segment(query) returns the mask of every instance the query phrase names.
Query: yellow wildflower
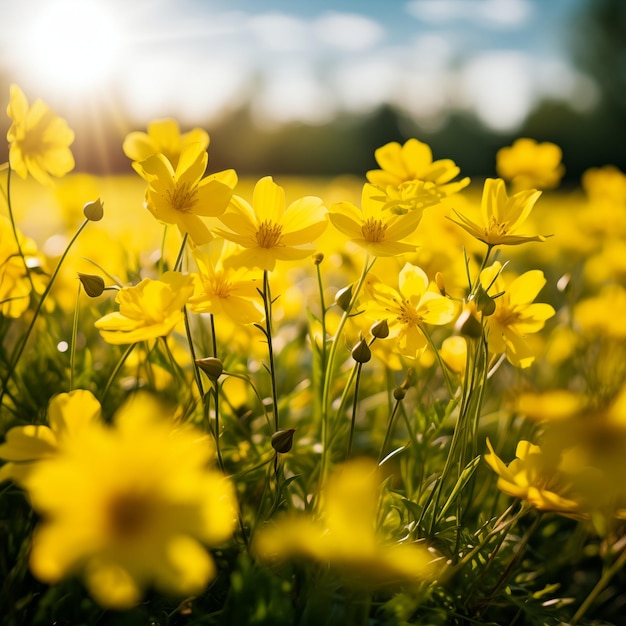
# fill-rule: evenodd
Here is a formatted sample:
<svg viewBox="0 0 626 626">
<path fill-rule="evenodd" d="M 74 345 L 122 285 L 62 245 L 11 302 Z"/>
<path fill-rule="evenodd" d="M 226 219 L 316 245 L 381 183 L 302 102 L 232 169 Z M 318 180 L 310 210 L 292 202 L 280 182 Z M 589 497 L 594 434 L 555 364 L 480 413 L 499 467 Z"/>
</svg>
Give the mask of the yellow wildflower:
<svg viewBox="0 0 626 626">
<path fill-rule="evenodd" d="M 147 133 L 139 131 L 134 131 L 128 134 L 124 140 L 122 147 L 125 155 L 133 161 L 142 161 L 155 154 L 163 154 L 173 167 L 177 167 L 181 153 L 192 144 L 199 144 L 202 150 L 208 149 L 210 139 L 208 133 L 200 128 L 195 128 L 185 133 L 181 133 L 178 122 L 170 118 L 151 121 L 147 127 Z"/>
<path fill-rule="evenodd" d="M 390 330 L 390 339 L 395 339 L 397 348 L 401 354 L 409 358 L 417 358 L 428 344 L 423 330 L 425 324 L 442 325 L 453 320 L 455 313 L 455 305 L 451 300 L 434 291 L 429 290 L 429 280 L 422 269 L 407 262 L 399 273 L 397 289 L 371 275 L 367 283 L 367 289 L 376 306 L 368 306 L 368 314 L 378 319 L 386 319 Z"/>
<path fill-rule="evenodd" d="M 422 211 L 412 210 L 397 213 L 387 208 L 387 197 L 381 194 L 380 189 L 374 185 L 367 183 L 363 186 L 360 211 L 354 204 L 345 201 L 332 205 L 329 214 L 330 219 L 335 228 L 349 237 L 351 241 L 368 251 L 373 257 L 386 256 L 392 256 L 415 251 L 416 246 L 400 241 L 414 233 L 422 217 Z"/>
<path fill-rule="evenodd" d="M 217 315 L 223 315 L 237 323 L 246 324 L 262 322 L 264 315 L 258 290 L 259 286 L 250 275 L 246 267 L 233 268 L 226 260 L 237 250 L 236 244 L 217 237 L 207 244 L 193 249 L 192 253 L 198 267 L 199 271 L 193 275 L 195 283 L 195 292 L 189 300 L 189 310 L 198 313 L 211 313 Z"/>
<path fill-rule="evenodd" d="M 626 175 L 617 167 L 610 165 L 597 168 L 590 168 L 583 173 L 582 180 L 582 186 L 590 201 L 605 201 L 614 204 L 622 204 L 626 203 Z"/>
<path fill-rule="evenodd" d="M 215 574 L 215 564 L 203 545 L 217 545 L 231 537 L 236 519 L 235 492 L 230 482 L 210 466 L 216 454 L 210 438 L 191 426 L 177 426 L 154 399 L 140 396 L 120 408 L 111 427 L 97 421 L 87 422 L 81 432 L 60 442 L 57 453 L 38 462 L 24 481 L 34 510 L 43 517 L 33 536 L 30 563 L 31 572 L 44 583 L 54 584 L 71 575 L 81 575 L 94 599 L 105 608 L 128 609 L 140 601 L 144 588 L 153 585 L 161 592 L 185 595 L 201 593 Z M 80 412 L 73 404 L 70 413 Z"/>
<path fill-rule="evenodd" d="M 199 143 L 193 143 L 182 150 L 176 167 L 162 154 L 154 154 L 141 162 L 133 161 L 133 167 L 148 184 L 146 195 L 146 205 L 155 218 L 166 224 L 175 224 L 183 234 L 189 234 L 195 244 L 200 245 L 212 239 L 209 230 L 200 217 L 216 217 L 225 210 L 232 195 L 232 186 L 237 182 L 226 173 L 219 173 L 203 178 L 208 162 L 208 155 Z"/>
<path fill-rule="evenodd" d="M 543 328 L 546 320 L 554 316 L 555 310 L 551 305 L 544 303 L 533 303 L 534 300 L 546 282 L 543 272 L 539 270 L 531 270 L 519 276 L 506 286 L 500 274 L 502 266 L 498 261 L 481 272 L 480 280 L 485 291 L 489 290 L 494 294 L 505 292 L 493 300 L 496 309 L 493 314 L 485 317 L 486 330 L 490 353 L 497 354 L 505 353 L 510 363 L 521 368 L 531 366 L 536 356 L 526 340 L 528 334 L 536 333 Z"/>
<path fill-rule="evenodd" d="M 560 147 L 553 143 L 549 142 L 538 143 L 536 140 L 528 138 L 519 138 L 510 146 L 501 148 L 496 155 L 496 169 L 499 177 L 512 182 L 514 188 L 518 190 L 527 189 L 549 189 L 557 187 L 565 171 L 564 167 L 561 162 L 562 154 Z"/>
<path fill-rule="evenodd" d="M 375 158 L 381 169 L 367 171 L 367 177 L 368 181 L 383 188 L 390 186 L 398 186 L 408 181 L 419 180 L 433 184 L 438 194 L 442 196 L 449 196 L 459 191 L 468 185 L 470 181 L 467 177 L 455 182 L 450 182 L 459 174 L 460 169 L 452 160 L 448 159 L 433 161 L 431 148 L 426 144 L 412 137 L 402 145 L 397 142 L 391 142 L 375 150 Z"/>
<path fill-rule="evenodd" d="M 519 442 L 516 449 L 516 458 L 507 465 L 496 455 L 489 439 L 486 441 L 490 452 L 484 456 L 485 460 L 498 475 L 498 488 L 506 494 L 524 500 L 539 510 L 555 512 L 566 515 L 580 515 L 580 504 L 568 496 L 566 475 L 561 472 L 551 456 L 543 453 L 540 447 L 524 440 Z"/>
<path fill-rule="evenodd" d="M 433 563 L 432 557 L 424 547 L 413 544 L 386 541 L 384 536 L 376 531 L 376 519 L 379 497 L 377 493 L 381 480 L 376 464 L 364 459 L 348 462 L 334 472 L 321 494 L 321 520 L 315 520 L 303 515 L 288 514 L 268 525 L 257 533 L 254 539 L 254 549 L 264 561 L 278 561 L 303 558 L 331 565 L 351 587 L 377 588 L 406 583 L 418 583 L 426 577 L 436 575 L 437 569 Z"/>
<path fill-rule="evenodd" d="M 545 241 L 546 236 L 538 235 L 531 236 L 515 234 L 519 227 L 528 217 L 535 203 L 541 194 L 539 190 L 526 190 L 518 192 L 508 197 L 503 179 L 495 179 L 487 178 L 484 184 L 481 205 L 482 224 L 476 223 L 454 210 L 457 219 L 449 218 L 467 231 L 470 235 L 490 246 L 501 245 L 517 245 L 533 241 Z"/>
<path fill-rule="evenodd" d="M 314 249 L 310 244 L 321 235 L 327 226 L 326 211 L 320 198 L 309 196 L 303 197 L 286 206 L 284 189 L 277 185 L 270 176 L 259 179 L 254 188 L 252 206 L 240 196 L 233 196 L 228 209 L 219 219 L 229 230 L 215 228 L 214 232 L 224 238 L 239 244 L 244 250 L 232 257 L 232 262 L 248 267 L 271 271 L 274 269 L 277 260 L 296 260 L 310 256 Z"/>
<path fill-rule="evenodd" d="M 144 278 L 137 286 L 122 288 L 115 298 L 120 307 L 118 312 L 107 314 L 94 323 L 105 341 L 112 344 L 128 344 L 168 335 L 183 318 L 182 309 L 193 293 L 193 277 L 169 270 L 163 274 L 159 280 Z"/>
<path fill-rule="evenodd" d="M 47 415 L 49 425 L 30 425 L 13 427 L 6 433 L 6 442 L 0 445 L 0 458 L 8 461 L 0 470 L 0 481 L 9 479 L 21 484 L 36 463 L 55 454 L 62 441 L 75 435 L 88 423 L 100 418 L 100 405 L 92 393 L 86 390 L 74 390 L 68 393 L 62 393 L 53 397 L 49 403 Z"/>
<path fill-rule="evenodd" d="M 580 300 L 574 307 L 574 321 L 583 334 L 592 337 L 606 337 L 620 341 L 626 339 L 626 325 L 624 321 L 626 314 L 626 289 L 617 283 L 604 286 L 599 293 Z"/>
<path fill-rule="evenodd" d="M 9 152 L 9 167 L 25 180 L 29 172 L 38 183 L 47 184 L 51 182 L 50 176 L 62 177 L 73 169 L 75 164 L 70 147 L 74 139 L 74 132 L 70 129 L 65 120 L 57 116 L 40 98 L 30 106 L 23 91 L 13 83 L 10 88 L 10 99 L 7 109 L 7 113 L 12 122 L 7 134 L 7 139 L 10 145 Z"/>
</svg>

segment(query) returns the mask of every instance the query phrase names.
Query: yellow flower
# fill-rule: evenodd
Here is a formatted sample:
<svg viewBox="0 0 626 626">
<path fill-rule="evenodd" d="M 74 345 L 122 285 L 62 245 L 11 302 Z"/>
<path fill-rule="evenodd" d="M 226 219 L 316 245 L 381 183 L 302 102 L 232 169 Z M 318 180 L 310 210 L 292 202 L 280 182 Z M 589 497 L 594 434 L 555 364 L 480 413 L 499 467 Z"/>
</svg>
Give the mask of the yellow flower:
<svg viewBox="0 0 626 626">
<path fill-rule="evenodd" d="M 161 592 L 185 595 L 201 593 L 216 573 L 215 564 L 203 545 L 218 545 L 231 537 L 236 519 L 235 495 L 231 482 L 211 467 L 215 453 L 210 437 L 192 427 L 176 425 L 154 399 L 141 395 L 120 408 L 111 427 L 91 420 L 75 437 L 63 439 L 54 455 L 39 461 L 24 480 L 33 508 L 43 519 L 33 535 L 30 565 L 32 573 L 43 582 L 53 585 L 68 576 L 81 575 L 94 599 L 105 608 L 128 609 L 140 601 L 144 588 L 153 585 Z"/>
<path fill-rule="evenodd" d="M 218 218 L 229 230 L 214 228 L 215 233 L 242 246 L 243 250 L 232 257 L 232 262 L 248 267 L 271 271 L 274 269 L 277 260 L 296 260 L 310 256 L 314 249 L 310 244 L 321 235 L 327 226 L 326 211 L 320 198 L 309 196 L 298 199 L 286 207 L 285 193 L 283 188 L 275 183 L 270 176 L 259 179 L 254 188 L 252 206 L 240 196 L 233 196 L 228 210 Z"/>
<path fill-rule="evenodd" d="M 552 457 L 543 453 L 540 447 L 524 440 L 518 443 L 516 451 L 516 458 L 507 466 L 495 453 L 489 439 L 486 440 L 490 452 L 484 456 L 485 460 L 498 475 L 498 488 L 506 494 L 527 501 L 531 506 L 543 511 L 548 511 L 575 516 L 580 514 L 580 506 L 576 501 L 568 497 L 566 476 L 559 469 L 558 465 L 553 461 Z"/>
<path fill-rule="evenodd" d="M 38 183 L 47 184 L 51 182 L 50 176 L 62 177 L 73 169 L 75 164 L 70 147 L 74 139 L 74 132 L 70 129 L 65 120 L 57 116 L 42 100 L 37 99 L 30 107 L 25 95 L 17 85 L 12 84 L 10 88 L 10 99 L 7 109 L 7 113 L 12 122 L 7 134 L 7 139 L 10 145 L 9 154 L 10 168 L 25 180 L 29 172 Z"/>
<path fill-rule="evenodd" d="M 163 274 L 159 280 L 144 278 L 137 286 L 122 288 L 116 296 L 116 302 L 120 305 L 119 312 L 110 313 L 97 320 L 95 325 L 106 342 L 113 344 L 130 344 L 168 335 L 183 318 L 182 309 L 193 293 L 193 277 L 169 270 Z"/>
<path fill-rule="evenodd" d="M 515 189 L 549 189 L 557 187 L 565 171 L 564 167 L 561 162 L 562 152 L 559 146 L 550 142 L 538 143 L 535 139 L 525 138 L 519 138 L 511 146 L 501 148 L 496 155 L 496 169 L 499 176 L 507 181 L 511 181 Z"/>
<path fill-rule="evenodd" d="M 30 303 L 31 283 L 27 275 L 23 260 L 19 255 L 18 250 L 10 220 L 6 216 L 0 215 L 0 315 L 17 319 L 26 311 Z M 35 242 L 18 232 L 22 252 L 26 258 L 27 263 L 35 262 L 37 255 L 37 250 Z"/>
<path fill-rule="evenodd" d="M 133 161 L 142 161 L 155 154 L 162 154 L 176 169 L 181 153 L 192 144 L 198 144 L 203 151 L 208 148 L 210 139 L 208 133 L 202 129 L 195 128 L 188 132 L 181 134 L 177 120 L 168 118 L 150 122 L 147 127 L 147 132 L 135 131 L 128 134 L 124 140 L 123 145 L 124 154 Z"/>
<path fill-rule="evenodd" d="M 622 204 L 626 203 L 626 175 L 617 167 L 611 165 L 607 165 L 599 168 L 590 168 L 583 173 L 582 180 L 582 185 L 585 192 L 591 201 L 604 201 L 613 204 Z"/>
<path fill-rule="evenodd" d="M 193 274 L 195 282 L 195 292 L 189 300 L 189 309 L 196 313 L 211 313 L 215 315 L 223 315 L 234 322 L 243 324 L 260 323 L 265 317 L 258 290 L 259 286 L 250 275 L 245 267 L 233 268 L 226 261 L 236 250 L 236 245 L 221 238 L 216 238 L 207 244 L 193 249 L 192 253 L 200 272 Z"/>
<path fill-rule="evenodd" d="M 212 239 L 209 230 L 200 217 L 215 217 L 221 214 L 227 207 L 232 195 L 232 188 L 236 183 L 236 179 L 228 172 L 217 173 L 203 178 L 208 162 L 208 154 L 198 142 L 185 147 L 175 168 L 163 154 L 154 154 L 141 162 L 133 161 L 133 167 L 148 184 L 146 196 L 146 205 L 155 218 L 166 224 L 175 224 L 183 234 L 189 234 L 195 244 L 200 245 Z"/>
<path fill-rule="evenodd" d="M 523 368 L 531 365 L 536 357 L 526 340 L 527 335 L 540 331 L 544 326 L 546 320 L 554 316 L 555 310 L 551 305 L 544 303 L 534 303 L 533 301 L 546 282 L 543 272 L 539 270 L 531 270 L 519 276 L 506 286 L 500 274 L 502 266 L 497 262 L 481 272 L 480 280 L 485 291 L 490 290 L 493 294 L 505 292 L 494 300 L 495 312 L 485 318 L 487 338 L 490 352 L 497 354 L 505 353 L 509 362 L 515 366 Z"/>
<path fill-rule="evenodd" d="M 80 433 L 86 424 L 100 418 L 100 405 L 92 393 L 86 390 L 74 390 L 68 393 L 62 393 L 53 397 L 49 404 L 47 416 L 49 425 L 30 425 L 13 427 L 6 433 L 6 442 L 0 445 L 0 458 L 9 461 L 0 470 L 0 481 L 9 479 L 21 484 L 35 464 L 54 455 L 62 442 Z"/>
<path fill-rule="evenodd" d="M 619 284 L 608 284 L 598 294 L 582 299 L 574 305 L 574 320 L 578 328 L 585 335 L 592 337 L 606 337 L 622 342 L 626 337 L 626 325 L 624 321 L 626 314 L 626 289 Z"/>
<path fill-rule="evenodd" d="M 474 237 L 490 246 L 501 245 L 517 245 L 533 241 L 545 241 L 546 236 L 538 235 L 532 236 L 515 234 L 519 227 L 528 217 L 541 192 L 536 190 L 527 190 L 518 192 L 508 197 L 503 179 L 495 179 L 487 178 L 484 184 L 481 205 L 482 224 L 477 224 L 455 211 L 454 212 L 458 219 L 451 219 Z"/>
<path fill-rule="evenodd" d="M 377 493 L 381 480 L 376 464 L 364 459 L 348 462 L 334 472 L 321 494 L 321 519 L 317 520 L 301 515 L 287 514 L 259 531 L 255 536 L 253 546 L 257 554 L 265 561 L 279 561 L 302 558 L 328 564 L 340 574 L 347 584 L 356 587 L 377 588 L 406 583 L 418 583 L 426 577 L 437 575 L 437 570 L 432 557 L 424 547 L 407 543 L 390 543 L 376 529 L 376 519 L 379 497 Z"/>
<path fill-rule="evenodd" d="M 373 257 L 392 256 L 415 251 L 417 246 L 401 242 L 415 231 L 422 217 L 422 211 L 412 210 L 402 213 L 397 213 L 387 208 L 387 197 L 381 194 L 380 189 L 374 185 L 367 183 L 363 186 L 360 211 L 354 204 L 345 201 L 332 205 L 329 214 L 330 219 L 335 228 L 349 237 L 351 241 L 368 251 Z"/>
<path fill-rule="evenodd" d="M 451 300 L 434 291 L 430 291 L 428 278 L 422 269 L 407 262 L 399 273 L 397 290 L 373 276 L 368 277 L 367 290 L 377 306 L 367 306 L 367 314 L 378 319 L 386 319 L 390 329 L 390 338 L 395 340 L 400 353 L 409 358 L 417 358 L 428 344 L 423 329 L 425 324 L 442 325 L 453 320 L 455 313 L 455 305 Z"/>
<path fill-rule="evenodd" d="M 433 161 L 431 148 L 426 144 L 412 137 L 402 145 L 397 142 L 391 142 L 379 148 L 375 152 L 376 161 L 382 169 L 367 171 L 367 177 L 368 181 L 383 188 L 390 186 L 397 186 L 408 181 L 418 180 L 431 183 L 435 186 L 436 191 L 442 196 L 448 196 L 461 190 L 469 184 L 469 177 L 456 182 L 449 182 L 459 174 L 460 170 L 452 160 L 448 159 Z"/>
</svg>

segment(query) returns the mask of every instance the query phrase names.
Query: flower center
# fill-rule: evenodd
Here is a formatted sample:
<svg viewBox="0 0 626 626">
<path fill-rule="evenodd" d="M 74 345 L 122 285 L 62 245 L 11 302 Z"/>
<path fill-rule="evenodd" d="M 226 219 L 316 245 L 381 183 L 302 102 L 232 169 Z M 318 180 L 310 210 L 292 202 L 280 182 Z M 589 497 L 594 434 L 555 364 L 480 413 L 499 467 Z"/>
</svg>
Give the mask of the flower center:
<svg viewBox="0 0 626 626">
<path fill-rule="evenodd" d="M 416 326 L 421 322 L 422 317 L 418 313 L 416 309 L 405 299 L 398 303 L 399 307 L 399 312 L 397 316 L 398 322 L 403 325 Z"/>
<path fill-rule="evenodd" d="M 197 191 L 197 187 L 188 182 L 184 182 L 180 183 L 176 183 L 173 189 L 168 189 L 166 192 L 166 198 L 170 205 L 177 211 L 185 213 L 190 213 L 196 203 Z"/>
<path fill-rule="evenodd" d="M 497 222 L 495 216 L 490 216 L 487 228 L 484 229 L 485 235 L 487 238 L 490 234 L 498 236 L 503 236 L 507 235 L 508 231 L 508 222 Z"/>
<path fill-rule="evenodd" d="M 144 494 L 129 493 L 116 494 L 109 504 L 108 513 L 109 528 L 113 537 L 118 540 L 133 540 L 143 534 L 155 515 L 155 501 Z"/>
<path fill-rule="evenodd" d="M 282 226 L 278 224 L 266 220 L 266 221 L 261 222 L 257 231 L 256 237 L 259 247 L 269 249 L 277 246 L 282 238 Z"/>
<path fill-rule="evenodd" d="M 368 218 L 366 222 L 362 225 L 361 230 L 363 236 L 366 241 L 374 243 L 378 243 L 384 240 L 387 225 L 383 223 L 381 219 Z"/>
<path fill-rule="evenodd" d="M 231 283 L 221 275 L 215 275 L 213 281 L 211 285 L 211 290 L 215 296 L 222 298 L 227 298 L 230 296 L 231 288 Z"/>
</svg>

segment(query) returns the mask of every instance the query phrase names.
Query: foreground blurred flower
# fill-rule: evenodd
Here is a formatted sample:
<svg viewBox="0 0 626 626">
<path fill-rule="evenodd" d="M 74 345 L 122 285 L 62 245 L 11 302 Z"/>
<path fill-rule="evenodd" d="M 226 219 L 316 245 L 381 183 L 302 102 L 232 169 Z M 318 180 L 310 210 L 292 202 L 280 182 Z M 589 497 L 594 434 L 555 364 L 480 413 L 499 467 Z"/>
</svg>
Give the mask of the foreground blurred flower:
<svg viewBox="0 0 626 626">
<path fill-rule="evenodd" d="M 561 162 L 562 152 L 559 146 L 550 142 L 538 143 L 535 139 L 525 138 L 519 138 L 512 145 L 500 149 L 496 155 L 496 169 L 499 177 L 511 182 L 515 190 L 532 189 L 549 189 L 557 187 L 565 171 L 564 167 Z"/>
<path fill-rule="evenodd" d="M 232 257 L 232 262 L 246 267 L 272 271 L 277 260 L 298 260 L 311 255 L 315 250 L 310 244 L 321 235 L 327 226 L 326 210 L 319 197 L 307 196 L 299 199 L 286 206 L 284 189 L 267 176 L 257 182 L 254 189 L 252 206 L 240 196 L 233 196 L 227 211 L 218 218 L 229 230 L 215 227 L 214 232 L 224 238 L 240 245 L 244 249 Z"/>
<path fill-rule="evenodd" d="M 198 144 L 203 151 L 209 147 L 209 136 L 207 132 L 199 128 L 181 134 L 177 120 L 168 118 L 150 122 L 147 127 L 147 132 L 135 131 L 128 134 L 124 140 L 123 145 L 124 154 L 133 161 L 142 161 L 155 154 L 163 154 L 173 167 L 177 167 L 181 153 L 192 144 Z"/>
<path fill-rule="evenodd" d="M 133 161 L 133 167 L 148 184 L 146 195 L 146 205 L 155 218 L 164 223 L 177 225 L 182 234 L 189 234 L 195 244 L 200 245 L 211 240 L 210 231 L 199 217 L 216 217 L 225 210 L 232 195 L 232 188 L 236 183 L 236 177 L 232 171 L 219 173 L 203 178 L 208 162 L 208 155 L 199 143 L 194 143 L 183 149 L 175 168 L 163 154 L 154 154 L 141 162 Z"/>
<path fill-rule="evenodd" d="M 486 330 L 490 352 L 497 354 L 505 353 L 509 362 L 515 366 L 523 368 L 531 365 L 536 357 L 532 348 L 526 341 L 526 335 L 540 331 L 544 326 L 546 320 L 554 316 L 555 310 L 551 305 L 544 303 L 533 303 L 534 300 L 546 282 L 543 272 L 539 270 L 531 270 L 519 276 L 506 286 L 500 274 L 502 266 L 498 261 L 481 272 L 480 280 L 485 291 L 489 289 L 494 293 L 505 292 L 494 300 L 495 312 L 485 318 Z"/>
<path fill-rule="evenodd" d="M 431 148 L 426 144 L 412 137 L 403 146 L 396 142 L 391 142 L 379 148 L 375 152 L 376 161 L 382 169 L 367 171 L 367 178 L 369 182 L 384 188 L 391 186 L 397 187 L 403 183 L 417 180 L 432 183 L 438 194 L 442 196 L 449 196 L 459 191 L 468 185 L 470 181 L 467 177 L 455 182 L 450 182 L 459 174 L 460 169 L 452 160 L 448 159 L 433 161 Z"/>
<path fill-rule="evenodd" d="M 189 300 L 189 309 L 196 313 L 208 313 L 225 316 L 237 323 L 246 324 L 263 322 L 264 313 L 258 291 L 259 287 L 245 267 L 234 268 L 227 263 L 228 258 L 234 254 L 237 248 L 236 244 L 220 238 L 216 238 L 207 244 L 193 249 L 192 253 L 198 267 L 198 273 L 194 273 L 195 289 L 193 296 Z"/>
<path fill-rule="evenodd" d="M 17 85 L 12 84 L 10 88 L 10 99 L 7 109 L 7 113 L 12 122 L 7 134 L 9 145 L 9 167 L 25 180 L 29 172 L 38 183 L 47 184 L 51 182 L 50 176 L 62 177 L 73 169 L 75 164 L 70 147 L 74 139 L 74 132 L 70 129 L 65 120 L 57 116 L 42 100 L 37 99 L 30 107 L 25 95 Z"/>
<path fill-rule="evenodd" d="M 374 300 L 375 306 L 368 306 L 367 314 L 387 321 L 390 331 L 389 339 L 395 340 L 398 351 L 407 358 L 417 358 L 427 345 L 427 341 L 424 328 L 425 324 L 442 325 L 453 320 L 455 313 L 455 305 L 451 300 L 434 291 L 430 291 L 428 278 L 422 269 L 407 262 L 399 273 L 397 289 L 373 276 L 369 277 L 366 288 L 369 294 Z"/>
<path fill-rule="evenodd" d="M 549 511 L 567 515 L 580 515 L 580 508 L 579 503 L 568 497 L 567 486 L 568 482 L 565 475 L 559 471 L 558 465 L 551 455 L 545 455 L 539 446 L 523 440 L 518 443 L 516 450 L 516 458 L 507 465 L 496 455 L 490 441 L 486 439 L 489 453 L 484 455 L 484 459 L 498 475 L 498 488 L 506 494 L 526 501 L 533 507 L 543 511 Z"/>
<path fill-rule="evenodd" d="M 317 521 L 303 515 L 286 515 L 259 531 L 254 538 L 254 549 L 264 561 L 281 561 L 289 559 L 307 559 L 330 565 L 352 587 L 377 588 L 408 583 L 418 583 L 426 577 L 435 576 L 438 572 L 431 555 L 425 548 L 414 544 L 389 542 L 375 529 L 379 498 L 378 491 L 381 479 L 375 463 L 361 459 L 350 462 L 339 468 L 330 478 L 320 498 L 322 503 L 321 520 Z"/>
<path fill-rule="evenodd" d="M 13 427 L 6 433 L 6 441 L 0 447 L 0 458 L 8 461 L 0 470 L 0 481 L 9 479 L 21 484 L 37 462 L 55 455 L 62 441 L 79 434 L 85 425 L 100 418 L 101 406 L 91 392 L 84 390 L 74 390 L 53 397 L 49 404 L 47 415 L 49 425 L 30 425 Z"/>
<path fill-rule="evenodd" d="M 193 277 L 169 270 L 163 274 L 159 280 L 144 278 L 137 286 L 123 288 L 117 293 L 116 301 L 120 306 L 119 312 L 110 313 L 97 320 L 95 325 L 106 342 L 113 344 L 129 344 L 165 336 L 169 334 L 183 318 L 182 309 L 193 293 Z"/>
<path fill-rule="evenodd" d="M 482 224 L 477 224 L 454 210 L 457 219 L 449 218 L 460 226 L 472 236 L 490 246 L 501 245 L 517 245 L 533 241 L 545 241 L 546 236 L 538 235 L 531 236 L 514 234 L 522 223 L 526 220 L 540 195 L 542 191 L 532 190 L 521 191 L 508 197 L 503 179 L 495 179 L 487 178 L 484 184 L 481 205 Z"/>
<path fill-rule="evenodd" d="M 332 205 L 328 216 L 335 228 L 349 237 L 352 241 L 375 257 L 392 256 L 415 251 L 416 246 L 400 241 L 414 233 L 422 217 L 422 210 L 410 210 L 406 212 L 397 213 L 386 207 L 388 200 L 375 185 L 365 184 L 362 189 L 361 206 L 360 211 L 354 204 L 345 201 Z"/>
<path fill-rule="evenodd" d="M 33 537 L 30 565 L 33 575 L 50 585 L 72 575 L 82 575 L 93 598 L 105 608 L 126 609 L 139 602 L 144 588 L 153 584 L 160 592 L 184 595 L 200 593 L 216 573 L 215 564 L 202 544 L 217 545 L 231 537 L 236 519 L 236 507 L 233 487 L 225 477 L 211 468 L 215 453 L 211 440 L 191 426 L 178 426 L 167 417 L 162 406 L 150 397 L 140 395 L 120 408 L 110 428 L 99 421 L 87 421 L 81 431 L 59 441 L 57 453 L 38 462 L 23 480 L 33 507 L 43 518 Z M 71 420 L 77 416 L 72 407 Z"/>
</svg>

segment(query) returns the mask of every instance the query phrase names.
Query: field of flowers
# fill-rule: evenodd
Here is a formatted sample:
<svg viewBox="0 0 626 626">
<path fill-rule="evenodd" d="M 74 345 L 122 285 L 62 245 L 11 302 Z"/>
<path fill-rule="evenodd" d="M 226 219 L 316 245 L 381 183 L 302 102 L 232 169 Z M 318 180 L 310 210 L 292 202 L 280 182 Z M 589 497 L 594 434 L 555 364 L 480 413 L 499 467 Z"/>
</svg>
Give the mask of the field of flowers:
<svg viewBox="0 0 626 626">
<path fill-rule="evenodd" d="M 158 120 L 128 135 L 122 147 L 130 163 L 127 177 L 98 177 L 74 172 L 73 130 L 40 100 L 30 103 L 20 88 L 12 85 L 7 108 L 9 159 L 0 172 L 0 620 L 3 625 L 167 625 L 624 624 L 626 608 L 626 175 L 609 164 L 586 172 L 577 189 L 558 190 L 564 171 L 558 146 L 522 138 L 495 154 L 493 178 L 470 182 L 453 162 L 416 138 L 382 146 L 374 153 L 378 167 L 359 178 L 239 180 L 235 170 L 212 172 L 208 161 L 209 135 L 201 128 L 182 133 L 176 120 Z"/>
</svg>

